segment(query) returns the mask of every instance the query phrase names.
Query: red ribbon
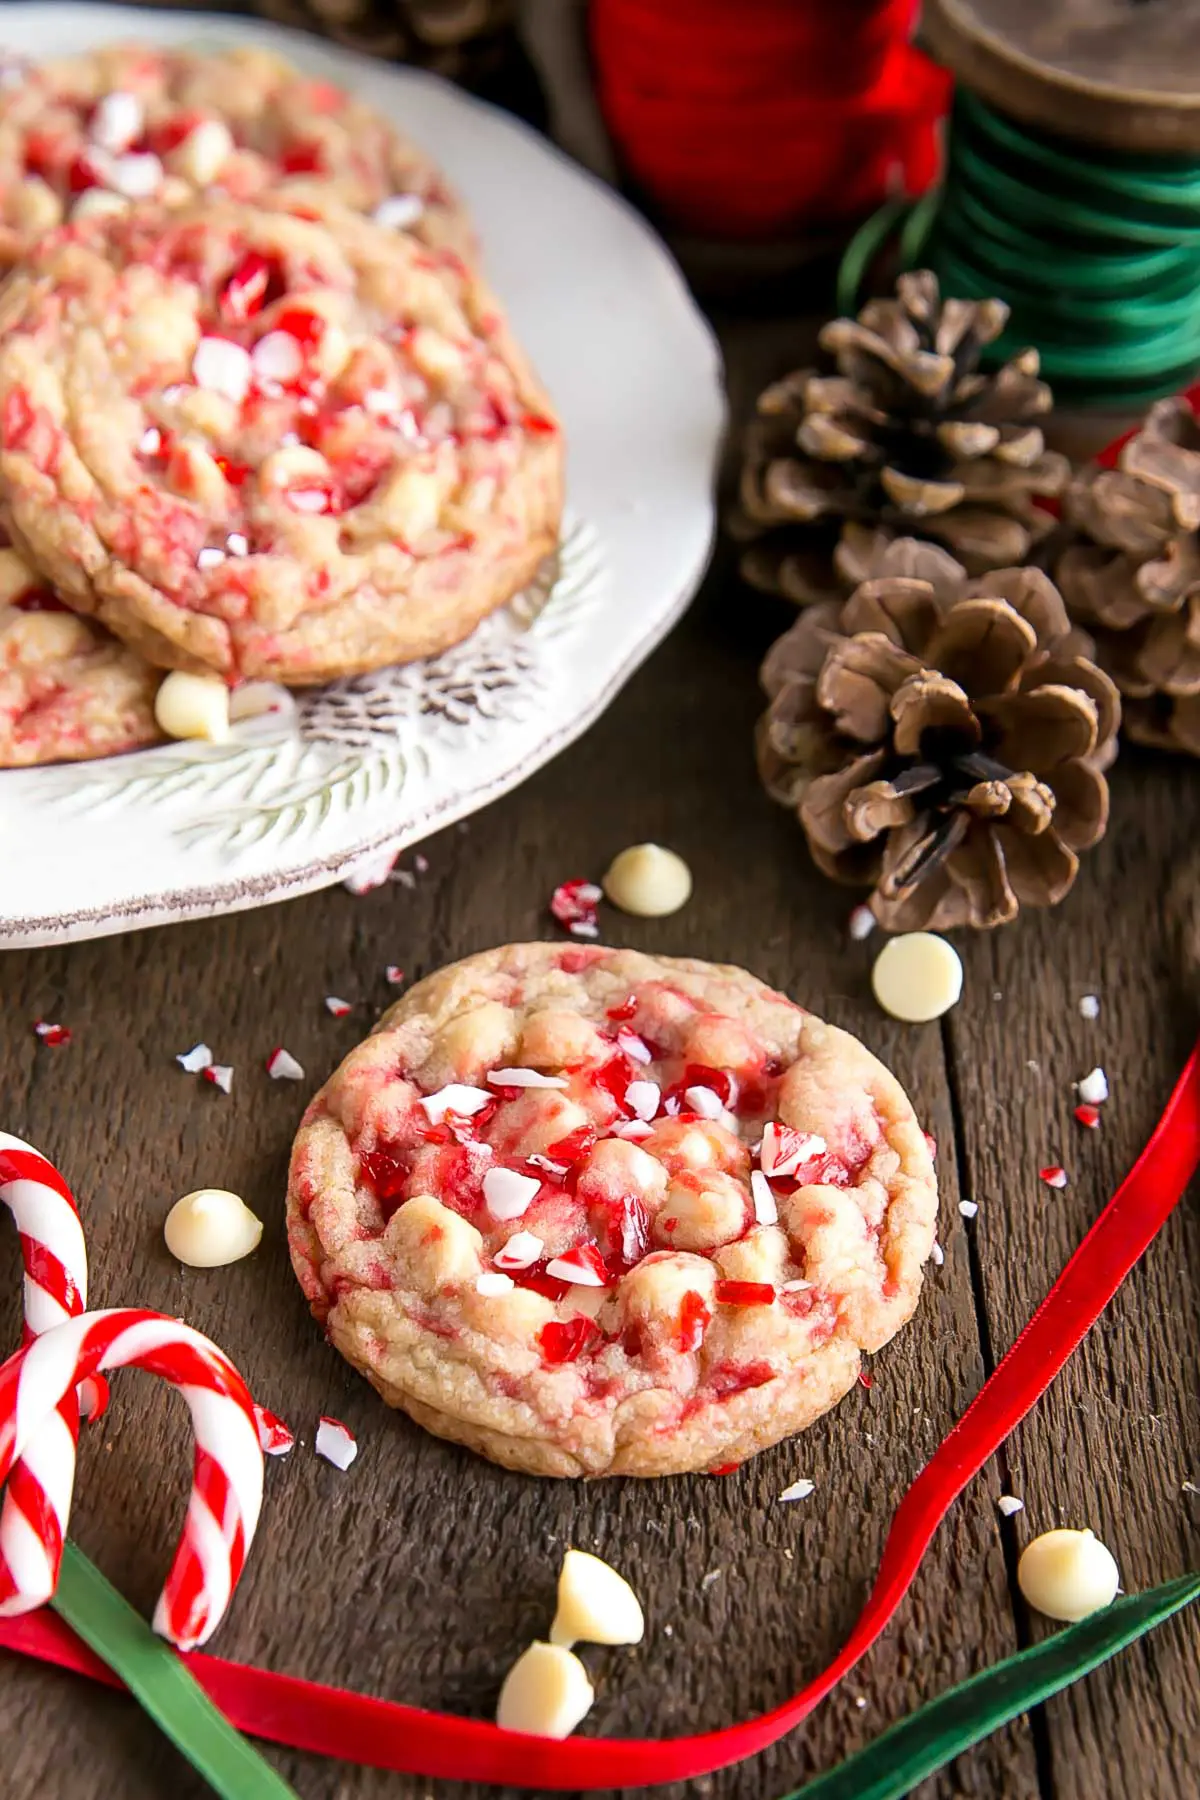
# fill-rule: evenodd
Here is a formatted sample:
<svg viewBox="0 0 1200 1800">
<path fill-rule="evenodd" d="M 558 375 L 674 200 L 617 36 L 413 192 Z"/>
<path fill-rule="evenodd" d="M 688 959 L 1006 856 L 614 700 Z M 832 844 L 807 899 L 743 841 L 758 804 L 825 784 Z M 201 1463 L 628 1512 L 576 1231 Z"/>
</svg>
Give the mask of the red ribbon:
<svg viewBox="0 0 1200 1800">
<path fill-rule="evenodd" d="M 766 1715 L 721 1730 L 690 1737 L 648 1740 L 578 1738 L 560 1742 L 500 1731 L 495 1725 L 375 1699 L 195 1652 L 185 1659 L 192 1673 L 236 1726 L 261 1738 L 350 1762 L 435 1777 L 474 1780 L 541 1790 L 591 1790 L 693 1779 L 754 1755 L 793 1730 L 867 1651 L 895 1614 L 941 1521 L 958 1495 L 1048 1387 L 1168 1218 L 1200 1162 L 1200 1047 L 1198 1043 L 1145 1150 L 1053 1286 L 1039 1310 L 905 1496 L 892 1522 L 874 1588 L 846 1645 L 825 1671 L 794 1697 Z M 51 1611 L 0 1621 L 0 1644 L 118 1687 L 120 1682 Z"/>
</svg>

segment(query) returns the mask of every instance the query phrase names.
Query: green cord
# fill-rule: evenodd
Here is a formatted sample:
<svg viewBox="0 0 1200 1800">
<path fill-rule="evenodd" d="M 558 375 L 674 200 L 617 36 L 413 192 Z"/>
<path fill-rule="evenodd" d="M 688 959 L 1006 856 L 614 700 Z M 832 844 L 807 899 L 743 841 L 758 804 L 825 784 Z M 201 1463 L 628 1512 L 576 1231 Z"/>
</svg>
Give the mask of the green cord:
<svg viewBox="0 0 1200 1800">
<path fill-rule="evenodd" d="M 1200 364 L 1200 158 L 1136 156 L 1073 146 L 1002 117 L 968 90 L 958 90 L 951 120 L 943 186 L 900 215 L 894 202 L 867 221 L 847 250 L 839 276 L 838 299 L 842 312 L 852 312 L 868 265 L 897 227 L 900 266 L 908 269 L 923 261 L 938 274 L 944 294 L 977 299 L 996 294 L 1012 307 L 1008 325 L 985 355 L 992 366 L 1031 343 L 1039 349 L 1044 374 L 1059 396 L 1080 404 L 1141 406 L 1182 386 Z"/>
<path fill-rule="evenodd" d="M 1083 1676 L 1200 1597 L 1200 1576 L 1193 1573 L 1141 1594 L 1130 1595 L 958 1685 L 904 1719 L 838 1767 L 782 1800 L 902 1800 L 917 1784 L 1001 1726 Z"/>
<path fill-rule="evenodd" d="M 173 1649 L 164 1642 L 72 1542 L 65 1543 L 59 1582 L 51 1603 L 82 1640 L 110 1666 L 166 1736 L 171 1739 L 222 1800 L 298 1800 L 293 1789 L 217 1709 Z"/>
</svg>

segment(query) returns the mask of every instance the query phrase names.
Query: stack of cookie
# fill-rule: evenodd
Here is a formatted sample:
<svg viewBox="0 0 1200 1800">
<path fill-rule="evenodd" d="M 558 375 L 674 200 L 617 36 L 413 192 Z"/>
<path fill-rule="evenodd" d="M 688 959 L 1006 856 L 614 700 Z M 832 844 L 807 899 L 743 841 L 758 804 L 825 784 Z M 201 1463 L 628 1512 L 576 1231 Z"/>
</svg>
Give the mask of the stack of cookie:
<svg viewBox="0 0 1200 1800">
<path fill-rule="evenodd" d="M 183 670 L 231 686 L 255 678 L 301 687 L 434 653 L 459 640 L 525 585 L 558 538 L 563 464 L 561 432 L 549 402 L 479 274 L 471 223 L 432 162 L 365 105 L 261 52 L 184 53 L 123 45 L 0 78 L 0 526 L 0 767 L 107 755 L 161 736 L 154 706 L 164 671 Z"/>
</svg>

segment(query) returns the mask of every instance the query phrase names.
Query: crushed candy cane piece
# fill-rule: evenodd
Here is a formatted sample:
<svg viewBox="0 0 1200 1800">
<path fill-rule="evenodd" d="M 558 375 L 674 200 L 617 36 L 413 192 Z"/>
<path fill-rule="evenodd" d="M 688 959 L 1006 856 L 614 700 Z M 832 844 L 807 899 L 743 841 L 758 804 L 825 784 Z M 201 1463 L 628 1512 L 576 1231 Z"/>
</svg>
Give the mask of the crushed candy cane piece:
<svg viewBox="0 0 1200 1800">
<path fill-rule="evenodd" d="M 397 965 L 388 964 L 385 969 L 385 977 L 389 985 L 395 986 L 402 984 L 405 978 L 405 971 Z"/>
<path fill-rule="evenodd" d="M 599 1557 L 574 1548 L 567 1549 L 559 1576 L 555 1617 L 549 1633 L 549 1643 L 570 1649 L 577 1641 L 607 1646 L 640 1644 L 645 1632 L 644 1610 L 626 1579 Z"/>
<path fill-rule="evenodd" d="M 229 555 L 236 558 L 246 557 L 249 550 L 249 540 L 245 534 L 238 532 L 230 532 L 226 539 L 226 550 Z"/>
<path fill-rule="evenodd" d="M 514 1289 L 515 1284 L 510 1275 L 499 1271 L 484 1271 L 476 1278 L 475 1289 L 481 1296 L 492 1297 L 507 1293 Z"/>
<path fill-rule="evenodd" d="M 578 938 L 594 940 L 599 938 L 599 926 L 596 920 L 575 920 L 568 925 L 568 929 L 572 935 Z"/>
<path fill-rule="evenodd" d="M 234 1070 L 232 1066 L 213 1063 L 201 1070 L 202 1078 L 216 1086 L 225 1094 L 229 1094 L 232 1089 Z"/>
<path fill-rule="evenodd" d="M 542 1153 L 532 1153 L 526 1159 L 530 1164 L 543 1170 L 555 1176 L 562 1176 L 568 1173 L 569 1164 L 559 1162 Z"/>
<path fill-rule="evenodd" d="M 324 1003 L 327 1010 L 333 1017 L 343 1017 L 347 1015 L 353 1010 L 352 1004 L 337 996 L 326 996 Z"/>
<path fill-rule="evenodd" d="M 1079 1104 L 1074 1110 L 1074 1117 L 1079 1124 L 1089 1129 L 1099 1129 L 1101 1117 L 1099 1109 L 1095 1104 Z"/>
<path fill-rule="evenodd" d="M 1050 1165 L 1039 1170 L 1039 1177 L 1043 1183 L 1055 1189 L 1062 1189 L 1066 1187 L 1068 1180 L 1067 1174 L 1064 1168 L 1058 1165 Z"/>
<path fill-rule="evenodd" d="M 625 1091 L 624 1102 L 635 1113 L 636 1121 L 644 1123 L 653 1119 L 657 1113 L 661 1098 L 661 1090 L 658 1084 L 650 1081 L 640 1080 L 629 1083 Z"/>
<path fill-rule="evenodd" d="M 314 1445 L 316 1452 L 343 1472 L 347 1470 L 356 1458 L 358 1451 L 356 1438 L 341 1421 L 326 1415 L 321 1415 L 315 1437 Z"/>
<path fill-rule="evenodd" d="M 541 1257 L 544 1247 L 544 1241 L 534 1233 L 522 1230 L 514 1233 L 494 1255 L 493 1260 L 498 1268 L 504 1270 L 522 1270 L 531 1266 Z"/>
<path fill-rule="evenodd" d="M 494 1096 L 484 1089 L 461 1083 L 450 1083 L 430 1095 L 421 1097 L 419 1102 L 431 1124 L 436 1125 L 442 1123 L 448 1112 L 460 1116 L 471 1117 L 493 1102 Z"/>
<path fill-rule="evenodd" d="M 999 1496 L 996 1503 L 998 1509 L 1004 1517 L 1010 1517 L 1024 1509 L 1024 1502 L 1019 1498 L 1008 1494 Z"/>
<path fill-rule="evenodd" d="M 631 1060 L 643 1065 L 649 1065 L 653 1060 L 652 1052 L 640 1036 L 627 1028 L 622 1027 L 616 1034 L 616 1044 L 623 1054 Z"/>
<path fill-rule="evenodd" d="M 93 110 L 89 127 L 89 134 L 93 142 L 105 150 L 115 154 L 128 150 L 142 134 L 144 119 L 144 109 L 140 99 L 134 92 L 115 90 L 103 95 Z"/>
<path fill-rule="evenodd" d="M 1100 1015 L 1100 1001 L 1098 996 L 1094 994 L 1088 994 L 1081 997 L 1079 1004 L 1079 1012 L 1081 1017 L 1089 1021 L 1095 1021 Z"/>
<path fill-rule="evenodd" d="M 815 1490 L 815 1482 L 807 1478 L 799 1478 L 780 1493 L 779 1500 L 787 1502 L 809 1498 Z"/>
<path fill-rule="evenodd" d="M 1104 1070 L 1099 1067 L 1095 1067 L 1075 1085 L 1081 1102 L 1091 1105 L 1100 1105 L 1109 1099 L 1109 1086 Z"/>
<path fill-rule="evenodd" d="M 415 193 L 404 193 L 388 196 L 377 205 L 372 216 L 375 223 L 389 229 L 404 229 L 416 223 L 421 217 L 425 209 L 423 200 Z"/>
<path fill-rule="evenodd" d="M 576 935 L 598 934 L 597 910 L 603 891 L 597 884 L 579 878 L 560 884 L 552 895 L 549 908 L 553 917 L 560 923 L 575 931 Z M 577 927 L 585 927 L 585 933 L 580 933 Z"/>
<path fill-rule="evenodd" d="M 779 1178 L 795 1173 L 800 1166 L 814 1157 L 822 1155 L 827 1151 L 827 1142 L 818 1134 L 800 1131 L 792 1127 L 772 1121 L 765 1125 L 760 1153 L 760 1163 L 763 1173 L 769 1177 Z"/>
<path fill-rule="evenodd" d="M 609 1135 L 615 1137 L 631 1141 L 641 1141 L 653 1134 L 653 1127 L 647 1122 L 636 1118 L 632 1120 L 620 1121 L 612 1126 Z"/>
<path fill-rule="evenodd" d="M 959 1204 L 959 1210 L 961 1215 L 965 1218 L 971 1219 L 977 1216 L 979 1210 L 978 1203 L 970 1200 L 962 1200 Z"/>
<path fill-rule="evenodd" d="M 385 850 L 355 863 L 351 870 L 343 879 L 342 885 L 351 894 L 360 897 L 387 884 L 391 877 L 398 851 Z"/>
<path fill-rule="evenodd" d="M 575 1247 L 561 1256 L 551 1259 L 546 1266 L 546 1274 L 551 1278 L 586 1287 L 603 1287 L 609 1284 L 609 1275 L 598 1247 L 594 1241 L 590 1240 Z"/>
<path fill-rule="evenodd" d="M 223 564 L 226 559 L 226 554 L 224 550 L 217 547 L 203 547 L 196 553 L 196 568 L 203 572 L 217 567 Z"/>
<path fill-rule="evenodd" d="M 188 1052 L 176 1055 L 175 1059 L 186 1072 L 199 1073 L 212 1066 L 214 1060 L 212 1050 L 204 1043 L 198 1043 Z"/>
<path fill-rule="evenodd" d="M 847 922 L 847 930 L 852 941 L 859 942 L 864 941 L 876 927 L 877 921 L 869 906 L 861 903 L 852 909 Z"/>
<path fill-rule="evenodd" d="M 813 1288 L 814 1282 L 801 1278 L 794 1278 L 783 1283 L 778 1291 L 784 1293 L 807 1291 Z"/>
<path fill-rule="evenodd" d="M 192 376 L 198 387 L 220 394 L 240 406 L 248 392 L 252 375 L 252 363 L 249 353 L 241 346 L 226 338 L 203 335 L 197 344 L 192 363 Z"/>
<path fill-rule="evenodd" d="M 753 1170 L 750 1175 L 750 1185 L 756 1223 L 760 1225 L 772 1225 L 778 1222 L 778 1208 L 775 1196 L 765 1175 L 759 1170 Z"/>
<path fill-rule="evenodd" d="M 713 1089 L 702 1085 L 693 1085 L 685 1089 L 683 1098 L 686 1106 L 691 1112 L 705 1119 L 713 1120 L 721 1118 L 725 1110 L 720 1098 Z"/>
<path fill-rule="evenodd" d="M 493 1218 L 504 1221 L 522 1217 L 539 1191 L 541 1184 L 537 1177 L 522 1175 L 516 1171 L 504 1167 L 490 1168 L 483 1177 L 482 1188 L 486 1207 Z"/>
<path fill-rule="evenodd" d="M 733 1306 L 745 1306 L 774 1304 L 777 1290 L 770 1283 L 738 1280 L 717 1280 L 713 1290 L 714 1297 L 718 1303 Z"/>
<path fill-rule="evenodd" d="M 413 865 L 417 874 L 422 875 L 428 872 L 430 866 L 427 857 L 422 853 L 418 853 L 414 856 Z"/>
<path fill-rule="evenodd" d="M 530 1068 L 512 1067 L 495 1069 L 487 1072 L 486 1079 L 490 1085 L 517 1088 L 564 1089 L 569 1085 L 565 1077 L 546 1074 Z"/>
<path fill-rule="evenodd" d="M 130 152 L 117 157 L 107 169 L 107 185 L 117 193 L 130 200 L 145 199 L 157 194 L 163 182 L 163 166 L 158 156 L 151 152 Z"/>
<path fill-rule="evenodd" d="M 266 1061 L 266 1070 L 272 1079 L 304 1080 L 304 1071 L 302 1065 L 282 1046 L 276 1046 Z"/>
<path fill-rule="evenodd" d="M 254 1403 L 254 1415 L 260 1447 L 265 1454 L 275 1456 L 285 1455 L 293 1449 L 295 1441 L 294 1435 L 285 1422 L 259 1404 Z"/>
<path fill-rule="evenodd" d="M 945 1254 L 942 1246 L 935 1240 L 931 1247 L 930 1257 L 936 1267 L 943 1267 L 945 1260 Z"/>
<path fill-rule="evenodd" d="M 71 1029 L 58 1023 L 52 1023 L 39 1018 L 34 1024 L 33 1031 L 41 1041 L 51 1046 L 61 1046 L 71 1042 L 72 1036 Z"/>
<path fill-rule="evenodd" d="M 572 1651 L 564 1647 L 535 1640 L 508 1672 L 497 1702 L 496 1723 L 500 1728 L 559 1740 L 567 1738 L 590 1710 L 595 1696 L 586 1669 Z"/>
</svg>

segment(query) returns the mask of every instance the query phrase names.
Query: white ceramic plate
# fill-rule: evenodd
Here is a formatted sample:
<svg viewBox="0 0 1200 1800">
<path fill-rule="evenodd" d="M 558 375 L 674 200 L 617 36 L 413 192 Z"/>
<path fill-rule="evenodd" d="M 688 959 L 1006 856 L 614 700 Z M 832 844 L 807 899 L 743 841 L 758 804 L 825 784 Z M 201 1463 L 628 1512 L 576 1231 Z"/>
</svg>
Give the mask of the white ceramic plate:
<svg viewBox="0 0 1200 1800">
<path fill-rule="evenodd" d="M 250 41 L 273 46 L 310 71 L 351 86 L 432 150 L 474 210 L 489 274 L 561 412 L 569 445 L 569 509 L 557 577 L 492 619 L 461 647 L 430 661 L 335 685 L 302 699 L 297 722 L 272 735 L 248 726 L 230 747 L 175 745 L 77 767 L 0 773 L 0 945 L 64 941 L 252 906 L 333 884 L 503 794 L 566 745 L 593 720 L 687 605 L 706 563 L 713 527 L 712 479 L 724 414 L 717 348 L 667 253 L 631 208 L 520 123 L 423 73 L 393 68 L 282 29 L 233 19 L 102 6 L 6 5 L 0 13 L 2 46 L 36 58 L 121 38 L 212 46 Z"/>
</svg>

